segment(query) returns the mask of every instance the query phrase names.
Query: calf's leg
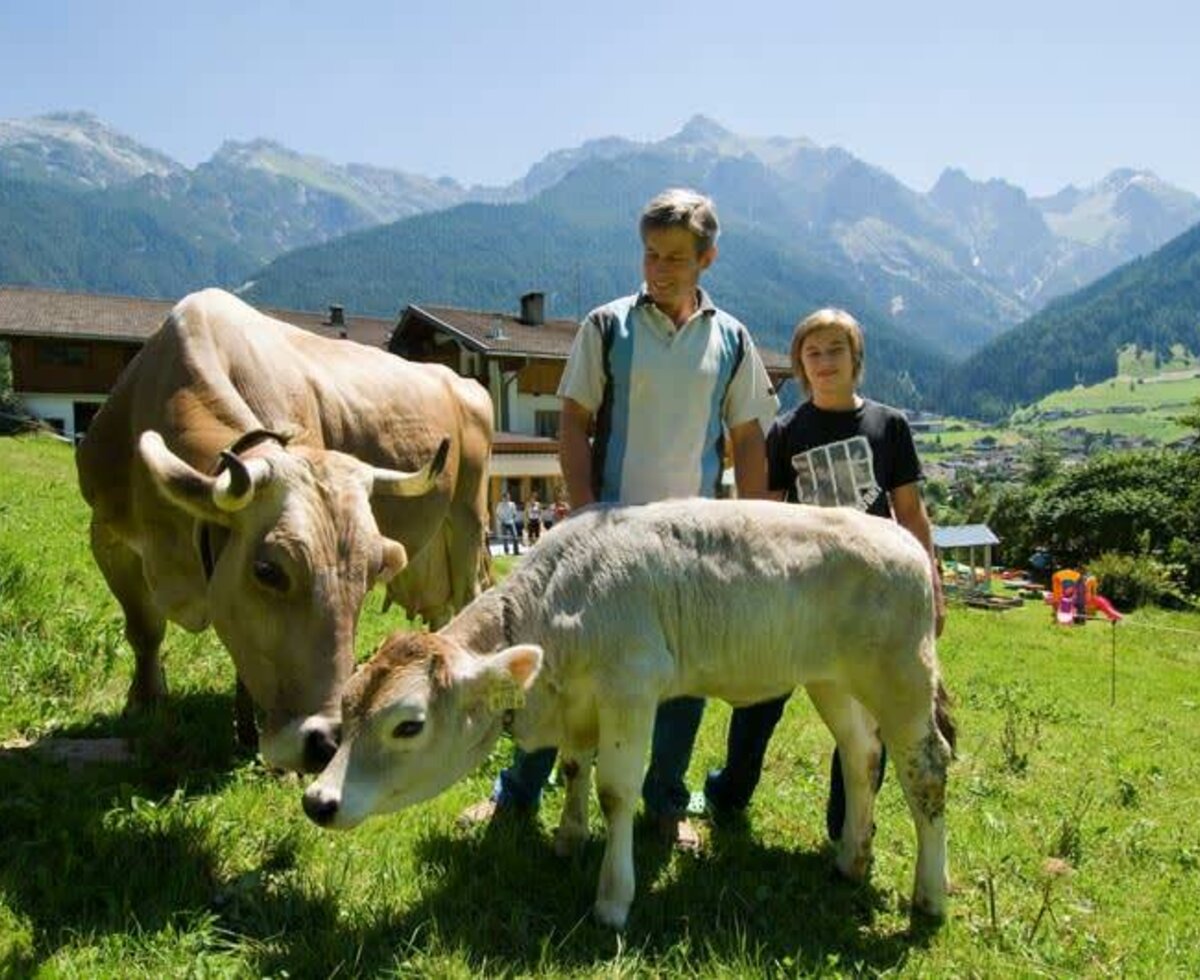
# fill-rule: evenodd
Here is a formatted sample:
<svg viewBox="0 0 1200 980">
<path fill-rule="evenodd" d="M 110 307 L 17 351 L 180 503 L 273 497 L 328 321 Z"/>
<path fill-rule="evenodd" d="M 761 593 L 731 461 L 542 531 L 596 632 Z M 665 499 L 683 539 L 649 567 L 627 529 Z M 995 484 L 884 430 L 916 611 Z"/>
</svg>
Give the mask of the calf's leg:
<svg viewBox="0 0 1200 980">
<path fill-rule="evenodd" d="M 918 850 L 912 906 L 914 912 L 942 918 L 945 914 L 948 879 L 945 816 L 945 802 L 947 769 L 952 756 L 951 747 L 939 731 L 931 707 L 927 707 L 923 718 L 916 718 L 899 725 L 884 723 L 883 735 L 895 760 L 895 768 L 915 824 Z"/>
<path fill-rule="evenodd" d="M 851 696 L 845 688 L 832 682 L 806 684 L 806 689 L 819 714 L 834 735 L 840 756 L 846 799 L 846 813 L 839 844 L 837 866 L 840 873 L 852 881 L 863 881 L 869 876 L 872 860 L 872 845 L 874 833 L 874 808 L 878 771 L 882 761 L 882 748 L 877 732 L 876 722 L 863 706 Z"/>
<path fill-rule="evenodd" d="M 605 698 L 599 713 L 599 729 L 597 763 L 597 793 L 607 829 L 607 839 L 601 867 L 594 912 L 598 922 L 616 929 L 624 928 L 635 891 L 635 879 L 633 859 L 633 821 L 643 779 L 646 757 L 651 741 L 657 702 Z"/>
<path fill-rule="evenodd" d="M 588 796 L 591 784 L 591 776 L 594 754 L 592 750 L 575 750 L 564 746 L 560 751 L 559 770 L 565 782 L 566 790 L 564 806 L 554 840 L 554 850 L 559 856 L 566 857 L 577 851 L 588 838 Z"/>
</svg>

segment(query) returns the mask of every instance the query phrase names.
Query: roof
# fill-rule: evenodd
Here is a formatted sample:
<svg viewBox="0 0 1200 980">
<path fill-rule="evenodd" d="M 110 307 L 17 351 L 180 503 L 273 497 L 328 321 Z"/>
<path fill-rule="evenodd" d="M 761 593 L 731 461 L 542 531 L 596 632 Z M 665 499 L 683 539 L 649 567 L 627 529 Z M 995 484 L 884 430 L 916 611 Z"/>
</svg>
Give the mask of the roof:
<svg viewBox="0 0 1200 980">
<path fill-rule="evenodd" d="M 578 321 L 562 319 L 548 319 L 537 325 L 524 323 L 516 315 L 441 306 L 420 306 L 413 303 L 403 312 L 397 331 L 401 332 L 412 319 L 422 320 L 457 337 L 468 349 L 495 355 L 535 356 L 546 359 L 566 359 L 579 327 Z"/>
<path fill-rule="evenodd" d="M 142 343 L 159 328 L 177 301 L 8 286 L 0 286 L 0 337 L 26 336 Z M 344 328 L 349 339 L 375 347 L 384 347 L 392 328 L 391 319 L 346 316 Z M 269 315 L 311 332 L 330 337 L 340 336 L 341 327 L 331 324 L 327 313 L 270 309 L 262 309 Z"/>
<path fill-rule="evenodd" d="M 938 548 L 947 548 L 968 547 L 999 544 L 1000 540 L 986 524 L 970 524 L 968 525 L 946 526 L 933 525 L 932 529 L 934 545 Z"/>
<path fill-rule="evenodd" d="M 548 319 L 537 325 L 525 323 L 516 315 L 490 311 L 473 310 L 444 306 L 424 306 L 412 304 L 403 313 L 397 328 L 398 335 L 413 321 L 423 321 L 456 337 L 469 349 L 495 356 L 527 356 L 545 359 L 567 359 L 580 323 L 570 319 Z M 759 346 L 758 351 L 769 373 L 774 376 L 791 374 L 790 360 L 787 355 Z"/>
</svg>

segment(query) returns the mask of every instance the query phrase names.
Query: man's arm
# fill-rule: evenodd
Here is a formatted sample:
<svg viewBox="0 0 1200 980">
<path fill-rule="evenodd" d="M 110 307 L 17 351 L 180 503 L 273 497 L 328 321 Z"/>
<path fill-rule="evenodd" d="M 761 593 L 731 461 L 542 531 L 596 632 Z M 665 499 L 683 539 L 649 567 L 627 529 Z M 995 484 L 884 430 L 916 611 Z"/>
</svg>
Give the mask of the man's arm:
<svg viewBox="0 0 1200 980">
<path fill-rule="evenodd" d="M 937 568 L 936 554 L 933 542 L 931 525 L 917 483 L 909 483 L 896 488 L 889 495 L 893 512 L 898 523 L 910 531 L 924 547 L 929 556 L 935 596 L 936 620 L 936 634 L 940 636 L 944 627 L 946 608 L 940 577 Z"/>
<path fill-rule="evenodd" d="M 764 435 L 760 423 L 755 419 L 733 427 L 729 431 L 731 439 L 735 478 L 739 499 L 768 498 L 767 485 L 767 466 Z"/>
<path fill-rule="evenodd" d="M 561 422 L 559 440 L 559 459 L 572 509 L 577 509 L 595 502 L 592 489 L 592 462 L 591 449 L 588 436 L 593 415 L 579 403 L 566 396 L 562 400 Z"/>
</svg>

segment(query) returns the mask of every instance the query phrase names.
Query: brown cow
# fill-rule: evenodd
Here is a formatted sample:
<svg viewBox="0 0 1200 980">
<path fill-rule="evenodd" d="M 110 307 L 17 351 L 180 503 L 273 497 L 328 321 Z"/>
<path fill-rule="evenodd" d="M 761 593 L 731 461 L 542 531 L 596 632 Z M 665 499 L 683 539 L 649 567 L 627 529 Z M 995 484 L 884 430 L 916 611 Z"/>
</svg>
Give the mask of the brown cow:
<svg viewBox="0 0 1200 980">
<path fill-rule="evenodd" d="M 227 292 L 211 289 L 184 297 L 131 363 L 93 423 L 76 456 L 81 489 L 92 510 L 91 541 L 96 560 L 126 616 L 126 635 L 137 656 L 129 707 L 151 704 L 166 690 L 158 653 L 168 619 L 196 632 L 212 624 L 234 659 L 237 675 L 263 717 L 261 752 L 268 764 L 291 769 L 317 769 L 333 754 L 340 726 L 339 690 L 353 668 L 355 627 L 365 595 L 375 583 L 386 581 L 389 597 L 437 627 L 488 583 L 485 474 L 492 436 L 491 401 L 485 389 L 441 366 L 418 364 L 350 341 L 323 338 L 263 315 Z"/>
</svg>

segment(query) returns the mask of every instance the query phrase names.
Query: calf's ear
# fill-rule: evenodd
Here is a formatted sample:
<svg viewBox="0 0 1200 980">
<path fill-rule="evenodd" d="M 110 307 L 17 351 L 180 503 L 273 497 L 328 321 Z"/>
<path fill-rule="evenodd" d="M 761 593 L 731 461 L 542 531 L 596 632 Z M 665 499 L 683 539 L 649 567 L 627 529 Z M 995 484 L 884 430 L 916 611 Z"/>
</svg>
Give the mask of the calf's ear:
<svg viewBox="0 0 1200 980">
<path fill-rule="evenodd" d="M 541 668 L 544 653 L 539 646 L 529 644 L 510 647 L 486 659 L 479 679 L 481 696 L 491 711 L 517 709 L 523 706 L 525 693 L 532 684 Z"/>
</svg>

